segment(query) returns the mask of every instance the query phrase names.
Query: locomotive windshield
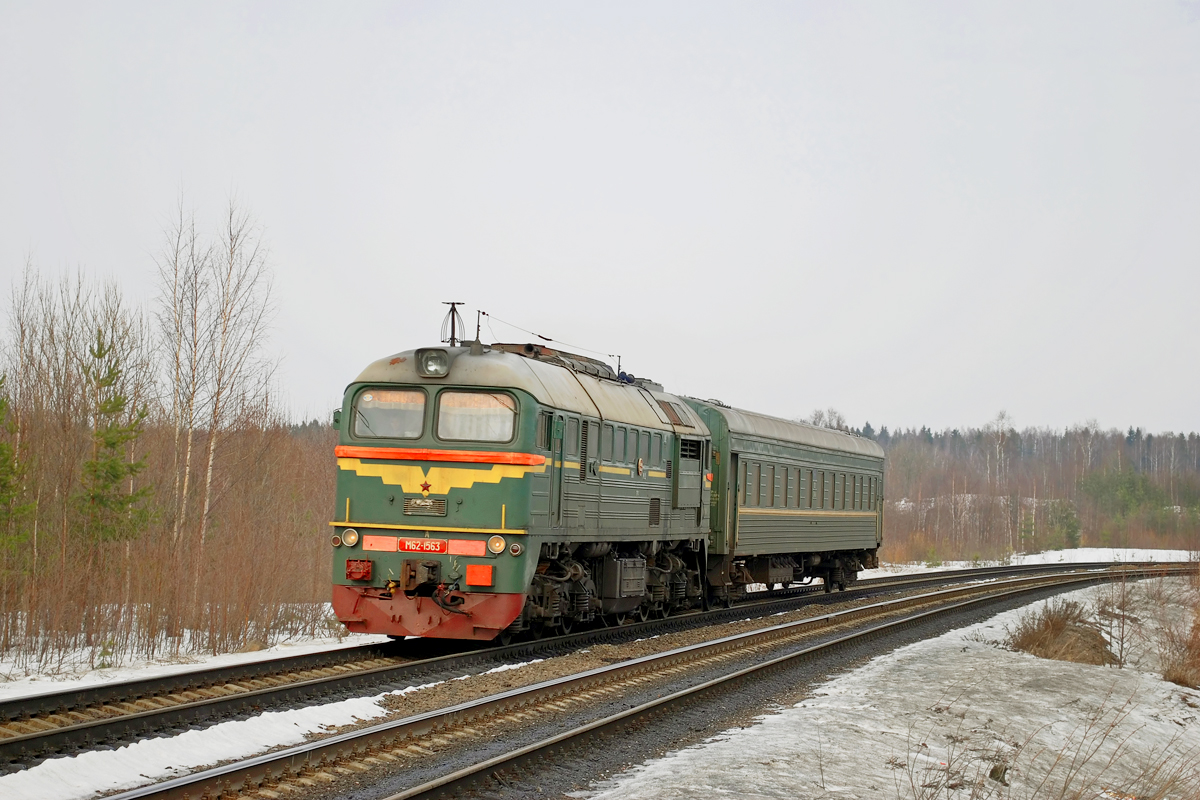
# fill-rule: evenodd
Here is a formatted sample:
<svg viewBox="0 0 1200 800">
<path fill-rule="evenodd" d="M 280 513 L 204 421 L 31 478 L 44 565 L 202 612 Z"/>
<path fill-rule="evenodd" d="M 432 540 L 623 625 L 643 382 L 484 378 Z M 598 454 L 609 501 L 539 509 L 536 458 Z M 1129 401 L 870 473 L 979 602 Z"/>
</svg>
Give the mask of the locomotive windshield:
<svg viewBox="0 0 1200 800">
<path fill-rule="evenodd" d="M 516 402 L 511 396 L 496 393 L 445 391 L 439 395 L 437 432 L 438 438 L 445 440 L 462 440 L 492 442 L 507 442 L 512 440 L 515 427 L 516 413 Z"/>
<path fill-rule="evenodd" d="M 359 395 L 355 405 L 354 424 L 354 435 L 363 438 L 393 438 L 414 439 L 422 436 L 425 402 L 425 393 L 418 390 L 392 390 L 370 389 Z"/>
</svg>

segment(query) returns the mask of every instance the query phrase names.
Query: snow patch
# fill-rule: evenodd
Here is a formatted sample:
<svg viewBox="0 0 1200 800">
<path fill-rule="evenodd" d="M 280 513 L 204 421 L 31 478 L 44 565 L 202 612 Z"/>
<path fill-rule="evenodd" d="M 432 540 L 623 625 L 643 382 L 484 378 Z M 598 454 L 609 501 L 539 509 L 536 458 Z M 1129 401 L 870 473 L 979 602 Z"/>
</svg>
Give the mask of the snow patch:
<svg viewBox="0 0 1200 800">
<path fill-rule="evenodd" d="M 760 718 L 755 726 L 726 731 L 703 743 L 654 760 L 572 796 L 597 800 L 662 799 L 729 796 L 744 800 L 790 797 L 852 798 L 908 796 L 912 787 L 942 781 L 944 797 L 960 796 L 945 786 L 959 779 L 986 781 L 997 760 L 1015 759 L 1006 777 L 1013 797 L 1035 796 L 1040 777 L 1057 752 L 1077 752 L 1085 741 L 1098 749 L 1087 768 L 1100 772 L 1119 746 L 1125 750 L 1103 776 L 1116 785 L 1172 752 L 1196 756 L 1200 733 L 1200 692 L 1178 687 L 1137 668 L 1118 669 L 1044 660 L 996 647 L 1023 610 L 999 614 L 984 622 L 895 650 L 817 687 L 812 696 L 792 707 Z M 1091 604 L 1098 589 L 1083 589 L 1060 597 Z M 1186 581 L 1165 581 L 1186 595 Z"/>
</svg>

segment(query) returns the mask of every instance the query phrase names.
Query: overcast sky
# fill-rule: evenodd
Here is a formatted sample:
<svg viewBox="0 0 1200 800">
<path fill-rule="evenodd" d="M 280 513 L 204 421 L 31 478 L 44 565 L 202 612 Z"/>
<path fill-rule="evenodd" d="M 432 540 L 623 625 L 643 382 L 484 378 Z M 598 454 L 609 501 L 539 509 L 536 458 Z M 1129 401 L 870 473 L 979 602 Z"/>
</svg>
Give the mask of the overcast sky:
<svg viewBox="0 0 1200 800">
<path fill-rule="evenodd" d="M 800 3 L 432 3 L 340 4 L 22 3 L 0 0 L 0 283 L 6 290 L 28 258 L 48 275 L 75 269 L 118 280 L 132 298 L 153 302 L 153 257 L 180 191 L 204 224 L 214 223 L 232 192 L 258 217 L 270 246 L 278 308 L 270 347 L 282 357 L 282 386 L 297 414 L 324 415 L 363 366 L 380 356 L 437 342 L 444 300 L 462 300 L 473 328 L 476 307 L 553 338 L 623 357 L 623 366 L 677 391 L 791 418 L 833 405 L 853 424 L 948 427 L 983 424 L 1005 408 L 1019 427 L 1082 424 L 1200 430 L 1200 2 Z M 527 335 L 494 323 L 483 339 L 527 341 Z"/>
</svg>

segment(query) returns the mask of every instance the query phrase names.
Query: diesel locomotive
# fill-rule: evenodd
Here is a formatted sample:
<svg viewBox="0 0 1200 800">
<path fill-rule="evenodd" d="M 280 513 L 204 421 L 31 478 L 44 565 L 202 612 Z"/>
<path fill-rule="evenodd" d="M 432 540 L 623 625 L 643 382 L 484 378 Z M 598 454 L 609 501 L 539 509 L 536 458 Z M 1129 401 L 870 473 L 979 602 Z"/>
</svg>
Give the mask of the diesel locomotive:
<svg viewBox="0 0 1200 800">
<path fill-rule="evenodd" d="M 369 365 L 348 388 L 333 422 L 338 429 L 336 509 L 332 523 L 333 609 L 351 632 L 485 640 L 570 631 L 574 626 L 662 616 L 697 607 L 731 603 L 756 584 L 775 586 L 820 579 L 826 591 L 846 588 L 863 568 L 876 567 L 883 522 L 883 450 L 869 439 L 669 393 L 660 384 L 619 373 L 597 360 L 532 344 L 480 344 L 403 351 Z"/>
</svg>

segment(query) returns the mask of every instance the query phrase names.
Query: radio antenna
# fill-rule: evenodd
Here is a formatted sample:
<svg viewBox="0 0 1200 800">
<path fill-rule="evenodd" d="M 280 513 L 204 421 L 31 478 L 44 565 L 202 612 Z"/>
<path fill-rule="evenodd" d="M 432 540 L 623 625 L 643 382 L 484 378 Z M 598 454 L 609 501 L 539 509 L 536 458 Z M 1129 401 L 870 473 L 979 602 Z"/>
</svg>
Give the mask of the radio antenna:
<svg viewBox="0 0 1200 800">
<path fill-rule="evenodd" d="M 450 309 L 446 317 L 443 322 L 441 332 L 441 342 L 449 342 L 451 347 L 457 346 L 458 332 L 459 328 L 465 328 L 465 325 L 460 315 L 457 311 L 457 306 L 466 304 L 460 301 L 456 302 L 445 302 L 444 300 L 443 304 L 449 305 Z"/>
</svg>

